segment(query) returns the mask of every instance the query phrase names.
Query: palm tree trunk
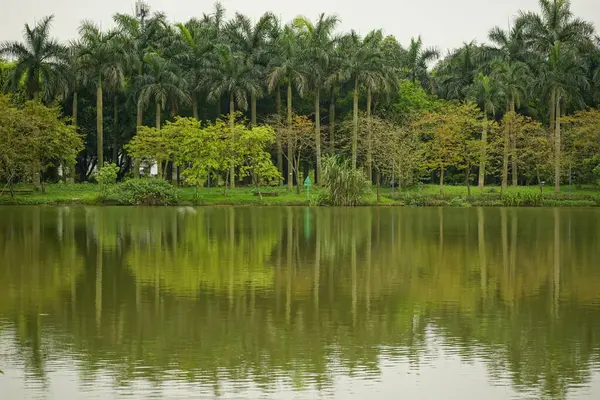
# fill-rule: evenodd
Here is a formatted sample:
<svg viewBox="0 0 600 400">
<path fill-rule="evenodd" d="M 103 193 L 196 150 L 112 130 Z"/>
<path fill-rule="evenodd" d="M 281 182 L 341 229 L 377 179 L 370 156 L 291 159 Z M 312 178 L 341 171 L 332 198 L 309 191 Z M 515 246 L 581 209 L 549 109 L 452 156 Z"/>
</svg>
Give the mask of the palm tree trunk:
<svg viewBox="0 0 600 400">
<path fill-rule="evenodd" d="M 155 115 L 155 128 L 158 130 L 162 129 L 161 128 L 161 105 L 160 101 L 157 100 L 156 102 Z"/>
<path fill-rule="evenodd" d="M 549 107 L 550 108 L 549 127 L 549 131 L 551 137 L 554 133 L 555 129 L 556 113 L 556 90 L 552 88 Z"/>
<path fill-rule="evenodd" d="M 253 127 L 257 126 L 257 101 L 256 96 L 255 94 L 251 94 L 251 121 L 251 126 Z"/>
<path fill-rule="evenodd" d="M 118 129 L 119 125 L 118 118 L 118 96 L 116 95 L 114 96 L 113 113 L 114 113 L 113 118 L 113 152 L 112 157 L 113 163 L 118 164 Z"/>
<path fill-rule="evenodd" d="M 372 182 L 373 177 L 372 168 L 372 143 L 371 120 L 371 112 L 372 94 L 371 89 L 367 89 L 367 108 L 366 112 L 367 124 L 367 172 L 369 181 Z"/>
<path fill-rule="evenodd" d="M 143 106 L 141 102 L 138 102 L 137 109 L 136 128 L 139 128 L 143 123 Z M 140 161 L 137 157 L 134 162 L 134 177 L 139 177 L 140 175 Z"/>
<path fill-rule="evenodd" d="M 198 107 L 198 102 L 197 95 L 196 93 L 192 93 L 192 106 L 193 118 L 197 120 L 199 120 Z"/>
<path fill-rule="evenodd" d="M 315 109 L 315 133 L 316 155 L 316 166 L 315 177 L 316 183 L 320 183 L 321 179 L 321 140 L 320 117 L 320 94 L 318 88 L 315 93 L 314 105 Z"/>
<path fill-rule="evenodd" d="M 293 147 L 291 131 L 292 127 L 292 82 L 291 77 L 289 77 L 287 91 L 287 127 L 288 131 L 287 138 L 287 147 L 288 169 L 288 181 L 287 183 L 288 191 L 291 191 L 293 188 Z"/>
<path fill-rule="evenodd" d="M 484 110 L 484 114 L 483 129 L 481 141 L 482 141 L 482 147 L 480 155 L 479 175 L 478 186 L 480 191 L 484 189 L 485 173 L 486 158 L 487 140 L 488 122 L 487 115 L 487 110 Z"/>
<path fill-rule="evenodd" d="M 440 178 L 439 182 L 440 190 L 440 194 L 443 195 L 444 177 L 444 166 L 442 165 L 440 165 Z"/>
<path fill-rule="evenodd" d="M 510 129 L 510 125 L 505 120 L 505 125 L 503 135 L 503 167 L 501 189 L 501 195 L 503 195 L 507 187 L 508 181 L 508 171 L 509 151 Z"/>
<path fill-rule="evenodd" d="M 97 153 L 98 159 L 97 168 L 99 169 L 103 167 L 104 156 L 103 151 L 103 104 L 102 81 L 101 77 L 98 78 L 97 95 L 97 105 L 96 103 L 97 113 Z"/>
<path fill-rule="evenodd" d="M 231 134 L 231 138 L 232 142 L 235 142 L 235 104 L 234 99 L 233 92 L 230 92 L 229 107 L 229 119 Z M 231 189 L 235 188 L 235 168 L 232 166 L 230 170 L 230 187 Z"/>
<path fill-rule="evenodd" d="M 354 172 L 356 170 L 357 162 L 357 153 L 358 131 L 358 77 L 355 77 L 353 96 L 353 124 L 352 147 L 352 168 Z"/>
<path fill-rule="evenodd" d="M 512 156 L 511 154 L 512 166 L 511 170 L 512 174 L 512 184 L 515 188 L 518 184 L 518 168 L 517 145 L 517 135 L 513 134 L 511 138 L 511 144 Z M 513 96 L 510 106 L 510 111 L 514 113 L 515 111 L 515 101 Z"/>
<path fill-rule="evenodd" d="M 335 100 L 336 102 L 334 89 L 332 87 L 331 91 L 329 109 L 329 149 L 330 155 L 333 155 L 335 150 Z"/>
<path fill-rule="evenodd" d="M 281 138 L 278 134 L 276 138 L 277 154 L 277 165 L 278 169 L 282 178 L 284 172 L 283 169 L 283 151 L 282 147 Z M 282 116 L 281 115 L 281 97 L 280 88 L 278 84 L 276 94 L 276 112 L 278 117 Z M 280 187 L 283 183 L 283 178 L 280 179 L 279 183 Z"/>
<path fill-rule="evenodd" d="M 561 123 L 560 119 L 561 117 L 561 113 L 560 96 L 556 96 L 556 111 L 555 116 L 556 116 L 554 140 L 555 142 L 555 192 L 558 193 L 560 192 L 561 168 Z"/>
<path fill-rule="evenodd" d="M 73 95 L 72 110 L 72 125 L 76 127 L 74 128 L 77 129 L 78 123 L 78 92 L 74 91 Z"/>
</svg>

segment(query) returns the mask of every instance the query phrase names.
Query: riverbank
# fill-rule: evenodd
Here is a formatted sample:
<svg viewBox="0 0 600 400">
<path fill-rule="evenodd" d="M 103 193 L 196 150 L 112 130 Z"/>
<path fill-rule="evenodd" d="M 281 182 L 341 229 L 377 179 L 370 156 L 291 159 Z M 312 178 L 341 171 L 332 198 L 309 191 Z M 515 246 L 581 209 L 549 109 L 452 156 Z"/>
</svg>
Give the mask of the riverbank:
<svg viewBox="0 0 600 400">
<path fill-rule="evenodd" d="M 600 206 L 600 187 L 594 186 L 574 187 L 569 194 L 569 187 L 564 187 L 563 192 L 555 195 L 552 187 L 545 187 L 543 196 L 537 187 L 509 187 L 502 197 L 499 187 L 491 186 L 487 187 L 481 192 L 476 188 L 472 188 L 470 197 L 466 186 L 448 186 L 444 188 L 444 194 L 440 195 L 438 185 L 423 185 L 400 191 L 396 189 L 393 194 L 391 188 L 382 188 L 379 202 L 375 191 L 365 199 L 364 205 L 373 206 L 446 206 L 457 207 L 480 206 L 542 206 L 593 207 Z M 240 187 L 230 191 L 226 194 L 222 188 L 202 188 L 197 191 L 193 188 L 179 188 L 179 205 L 197 206 L 238 205 L 269 206 L 296 206 L 319 205 L 320 188 L 312 188 L 308 198 L 303 189 L 299 195 L 295 189 L 289 193 L 285 187 L 271 187 L 262 189 L 262 197 L 258 195 L 255 187 Z M 31 187 L 19 186 L 14 197 L 10 197 L 6 190 L 0 197 L 0 205 L 115 205 L 103 201 L 99 185 L 87 184 L 47 184 L 45 193 L 31 191 Z"/>
</svg>

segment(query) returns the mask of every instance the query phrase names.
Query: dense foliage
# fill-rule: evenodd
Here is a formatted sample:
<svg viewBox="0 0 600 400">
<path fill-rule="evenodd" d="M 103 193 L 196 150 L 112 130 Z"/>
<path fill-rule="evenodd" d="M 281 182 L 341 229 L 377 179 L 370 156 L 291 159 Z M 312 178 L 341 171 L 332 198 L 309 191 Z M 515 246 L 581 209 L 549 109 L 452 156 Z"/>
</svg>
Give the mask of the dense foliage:
<svg viewBox="0 0 600 400">
<path fill-rule="evenodd" d="M 320 184 L 323 156 L 335 154 L 350 160 L 353 169 L 361 168 L 373 182 L 392 182 L 399 186 L 425 181 L 476 184 L 482 190 L 485 184 L 511 185 L 553 183 L 559 192 L 561 182 L 595 183 L 598 164 L 600 85 L 600 40 L 595 34 L 593 25 L 572 15 L 569 0 L 540 0 L 538 13 L 519 13 L 509 29 L 491 28 L 488 43 L 469 42 L 440 59 L 440 50 L 425 47 L 420 37 L 411 39 L 407 47 L 378 29 L 362 37 L 353 31 L 343 34 L 336 32 L 339 18 L 322 14 L 313 21 L 301 16 L 285 25 L 269 12 L 254 22 L 240 13 L 228 20 L 220 3 L 211 12 L 183 23 L 171 24 L 161 12 L 142 19 L 116 13 L 113 28 L 106 30 L 89 21 L 82 22 L 78 40 L 66 46 L 50 36 L 52 16 L 25 28 L 24 42 L 1 43 L 0 84 L 18 103 L 29 99 L 51 106 L 58 103 L 75 128 L 85 136 L 85 147 L 77 156 L 78 181 L 86 181 L 107 160 L 119 165 L 118 179 L 154 165 L 160 177 L 183 177 L 190 185 L 204 185 L 211 178 L 223 184 L 287 181 L 289 190 L 311 172 Z M 20 171 L 10 179 L 32 180 L 31 171 Z M 205 139 L 221 145 L 223 152 L 205 144 Z M 252 151 L 239 149 L 252 141 Z"/>
</svg>

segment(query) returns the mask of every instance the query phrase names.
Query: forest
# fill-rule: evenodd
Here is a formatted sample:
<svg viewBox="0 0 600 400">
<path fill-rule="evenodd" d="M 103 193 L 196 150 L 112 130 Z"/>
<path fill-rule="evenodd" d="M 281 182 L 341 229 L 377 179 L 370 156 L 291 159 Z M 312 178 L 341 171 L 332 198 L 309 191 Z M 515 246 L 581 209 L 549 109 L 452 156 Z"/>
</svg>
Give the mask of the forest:
<svg viewBox="0 0 600 400">
<path fill-rule="evenodd" d="M 490 27 L 487 42 L 468 41 L 446 54 L 416 38 L 396 38 L 376 29 L 363 36 L 354 31 L 340 33 L 338 16 L 321 14 L 312 19 L 301 15 L 286 23 L 267 11 L 257 22 L 238 12 L 229 17 L 219 2 L 205 14 L 180 23 L 170 23 L 164 13 L 115 14 L 109 30 L 88 19 L 80 23 L 77 39 L 66 43 L 52 36 L 52 15 L 24 27 L 23 42 L 0 42 L 0 137 L 0 180 L 6 184 L 31 183 L 36 189 L 55 181 L 86 182 L 113 173 L 119 181 L 149 174 L 152 165 L 158 177 L 191 186 L 255 184 L 300 186 L 308 175 L 319 185 L 333 158 L 346 161 L 348 167 L 365 175 L 370 182 L 403 188 L 425 183 L 455 185 L 499 187 L 502 193 L 509 186 L 549 184 L 559 193 L 562 184 L 597 185 L 600 179 L 600 41 L 593 24 L 572 14 L 569 0 L 540 0 L 537 12 L 519 12 L 508 28 Z"/>
</svg>

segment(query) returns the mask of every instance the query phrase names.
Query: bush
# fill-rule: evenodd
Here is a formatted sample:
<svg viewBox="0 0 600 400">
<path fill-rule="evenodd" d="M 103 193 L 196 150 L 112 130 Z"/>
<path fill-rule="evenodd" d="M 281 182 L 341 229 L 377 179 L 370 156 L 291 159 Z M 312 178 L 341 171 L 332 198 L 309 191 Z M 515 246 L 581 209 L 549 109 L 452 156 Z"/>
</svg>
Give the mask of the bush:
<svg viewBox="0 0 600 400">
<path fill-rule="evenodd" d="M 126 205 L 173 205 L 178 203 L 179 199 L 179 191 L 166 181 L 159 179 L 143 178 L 141 179 L 132 179 L 114 186 L 109 192 L 105 199 L 105 201 Z"/>
<path fill-rule="evenodd" d="M 510 193 L 505 194 L 502 198 L 502 202 L 504 206 L 508 207 L 529 206 L 540 206 L 544 204 L 544 199 L 541 193 L 526 192 L 524 193 L 517 192 L 516 194 Z"/>
<path fill-rule="evenodd" d="M 100 169 L 95 171 L 93 176 L 101 188 L 102 196 L 107 196 L 109 187 L 106 185 L 112 185 L 116 183 L 117 175 L 120 169 L 116 164 L 111 163 L 107 163 Z"/>
<path fill-rule="evenodd" d="M 370 192 L 371 184 L 360 170 L 353 170 L 351 165 L 347 160 L 343 160 L 337 156 L 333 156 L 323 160 L 322 165 L 322 184 L 325 191 L 322 199 L 323 203 L 336 206 L 352 206 L 362 204 L 364 199 Z"/>
<path fill-rule="evenodd" d="M 470 205 L 466 198 L 462 197 L 458 196 L 460 197 L 455 197 L 450 200 L 449 205 L 449 206 L 454 207 L 470 207 Z"/>
<path fill-rule="evenodd" d="M 600 164 L 594 168 L 592 172 L 593 172 L 594 176 L 595 176 L 597 181 L 596 181 L 599 186 L 600 184 Z"/>
</svg>

